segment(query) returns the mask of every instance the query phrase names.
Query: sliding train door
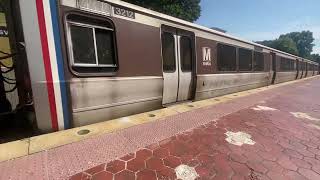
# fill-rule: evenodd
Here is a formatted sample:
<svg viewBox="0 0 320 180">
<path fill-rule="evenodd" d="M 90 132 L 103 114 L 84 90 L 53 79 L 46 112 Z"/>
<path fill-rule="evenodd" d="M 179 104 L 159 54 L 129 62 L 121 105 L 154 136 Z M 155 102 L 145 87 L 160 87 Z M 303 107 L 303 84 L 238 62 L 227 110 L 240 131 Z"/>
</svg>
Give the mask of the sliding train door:
<svg viewBox="0 0 320 180">
<path fill-rule="evenodd" d="M 164 81 L 163 92 L 163 104 L 170 104 L 178 102 L 190 100 L 193 96 L 194 68 L 195 63 L 194 62 L 195 55 L 194 34 L 190 32 L 185 31 L 174 28 L 163 26 L 161 35 L 162 43 L 163 72 Z"/>
<path fill-rule="evenodd" d="M 271 84 L 274 84 L 275 82 L 275 80 L 277 72 L 277 67 L 276 54 L 275 53 L 271 53 L 272 61 L 272 70 L 273 72 Z"/>
</svg>

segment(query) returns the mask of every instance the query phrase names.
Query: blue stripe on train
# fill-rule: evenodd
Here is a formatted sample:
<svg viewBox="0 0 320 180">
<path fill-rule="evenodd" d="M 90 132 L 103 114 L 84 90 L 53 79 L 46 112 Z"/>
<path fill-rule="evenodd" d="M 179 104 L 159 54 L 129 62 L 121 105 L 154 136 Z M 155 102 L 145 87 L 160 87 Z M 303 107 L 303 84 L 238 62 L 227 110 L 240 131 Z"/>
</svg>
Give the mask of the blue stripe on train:
<svg viewBox="0 0 320 180">
<path fill-rule="evenodd" d="M 58 66 L 58 71 L 60 83 L 60 88 L 62 99 L 61 97 L 63 109 L 64 125 L 64 129 L 67 129 L 71 127 L 70 124 L 70 117 L 67 98 L 67 91 L 65 78 L 64 73 L 64 66 L 63 61 L 61 44 L 60 33 L 59 25 L 58 20 L 58 12 L 57 8 L 58 4 L 57 0 L 50 0 L 51 17 L 54 37 L 54 41 L 55 45 L 57 62 Z"/>
</svg>

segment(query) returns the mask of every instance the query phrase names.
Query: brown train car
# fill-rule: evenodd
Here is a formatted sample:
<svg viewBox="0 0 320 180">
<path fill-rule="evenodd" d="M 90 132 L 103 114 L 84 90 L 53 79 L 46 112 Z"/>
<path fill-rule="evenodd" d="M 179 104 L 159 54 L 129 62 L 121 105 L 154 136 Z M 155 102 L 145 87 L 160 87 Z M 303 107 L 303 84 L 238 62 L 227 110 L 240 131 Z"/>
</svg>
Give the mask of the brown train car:
<svg viewBox="0 0 320 180">
<path fill-rule="evenodd" d="M 187 101 L 205 99 L 226 94 L 269 85 L 273 76 L 271 53 L 276 53 L 276 76 L 273 83 L 279 83 L 297 79 L 298 72 L 296 62 L 298 57 L 285 53 L 206 28 L 120 1 L 105 1 L 104 5 L 109 12 L 101 11 L 101 4 L 90 1 L 63 0 L 60 7 L 61 23 L 62 30 L 65 34 L 63 41 L 66 47 L 64 53 L 66 66 L 68 66 L 70 71 L 66 71 L 71 95 L 70 101 L 73 118 L 73 125 L 78 126 L 159 108 L 172 104 Z M 100 65 L 99 58 L 92 54 L 85 60 L 90 48 L 83 43 L 91 38 L 91 34 L 82 41 L 76 39 L 92 33 L 96 33 L 93 46 L 105 46 L 111 53 L 108 64 Z M 109 42 L 99 42 L 98 36 L 108 38 Z M 94 54 L 102 58 L 103 54 Z M 91 61 L 90 66 L 87 61 Z"/>
<path fill-rule="evenodd" d="M 57 8 L 57 17 L 58 23 L 47 29 L 49 35 L 58 28 L 61 37 L 55 40 L 61 47 L 62 62 L 58 66 L 63 72 L 60 79 L 56 80 L 54 86 L 66 87 L 66 95 L 55 94 L 57 104 L 64 100 L 67 108 L 62 109 L 70 115 L 58 118 L 58 123 L 70 124 L 67 128 L 80 126 L 156 109 L 173 104 L 189 101 L 194 101 L 265 86 L 275 83 L 279 83 L 301 78 L 314 72 L 305 73 L 306 68 L 301 67 L 310 62 L 299 57 L 286 53 L 185 21 L 117 0 L 60 0 L 56 6 L 43 1 L 45 13 L 50 14 Z M 38 52 L 41 44 L 37 33 L 33 37 L 26 34 L 27 53 L 29 57 L 30 71 L 34 94 L 38 127 L 47 131 L 52 127 L 47 100 L 44 97 L 47 90 L 43 85 L 44 79 L 43 66 L 40 62 L 41 56 Z M 25 32 L 36 32 L 32 23 L 36 14 L 28 12 L 35 7 L 34 1 L 21 1 L 20 6 Z M 53 47 L 52 41 L 49 37 L 49 47 L 58 52 L 58 46 Z M 60 106 L 56 104 L 57 110 L 61 112 Z M 53 70 L 53 78 L 58 77 Z"/>
</svg>

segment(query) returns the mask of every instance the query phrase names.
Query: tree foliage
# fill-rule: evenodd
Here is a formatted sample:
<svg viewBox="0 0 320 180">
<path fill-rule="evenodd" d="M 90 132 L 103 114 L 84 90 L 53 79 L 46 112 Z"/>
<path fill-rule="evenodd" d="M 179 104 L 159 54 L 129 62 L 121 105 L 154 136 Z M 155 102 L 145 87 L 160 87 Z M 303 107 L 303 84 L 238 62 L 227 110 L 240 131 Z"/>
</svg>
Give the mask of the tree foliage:
<svg viewBox="0 0 320 180">
<path fill-rule="evenodd" d="M 124 0 L 124 1 L 144 7 L 149 9 L 169 15 L 182 19 L 192 22 L 196 20 L 200 17 L 201 9 L 200 4 L 200 0 Z"/>
<path fill-rule="evenodd" d="M 310 59 L 316 62 L 320 63 L 320 55 L 318 54 L 311 54 L 309 58 Z"/>
<path fill-rule="evenodd" d="M 311 57 L 311 53 L 313 49 L 314 44 L 313 43 L 314 39 L 313 37 L 313 33 L 309 31 L 304 31 L 300 32 L 293 32 L 281 35 L 280 35 L 278 39 L 274 40 L 268 40 L 257 42 L 257 43 L 280 50 L 286 52 L 306 58 L 310 58 Z"/>
<path fill-rule="evenodd" d="M 291 54 L 298 55 L 299 52 L 298 51 L 296 43 L 289 37 L 281 37 L 279 38 L 274 41 L 273 42 L 273 46 L 274 48 L 282 51 L 287 52 Z"/>
<path fill-rule="evenodd" d="M 314 39 L 313 37 L 313 33 L 309 31 L 303 31 L 301 32 L 293 32 L 279 36 L 281 37 L 278 38 L 282 38 L 286 37 L 290 38 L 295 42 L 299 53 L 297 54 L 302 57 L 306 57 L 310 56 L 311 53 L 313 49 L 314 44 L 313 43 Z"/>
</svg>

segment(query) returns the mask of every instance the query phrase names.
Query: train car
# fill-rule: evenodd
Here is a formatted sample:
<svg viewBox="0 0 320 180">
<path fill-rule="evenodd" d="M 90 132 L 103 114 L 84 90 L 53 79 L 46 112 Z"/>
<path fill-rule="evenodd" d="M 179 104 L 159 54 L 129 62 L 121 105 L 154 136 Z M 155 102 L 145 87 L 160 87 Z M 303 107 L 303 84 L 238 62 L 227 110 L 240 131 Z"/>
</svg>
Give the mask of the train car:
<svg viewBox="0 0 320 180">
<path fill-rule="evenodd" d="M 302 65 L 303 63 L 301 58 L 298 58 L 296 61 L 297 74 L 296 79 L 301 79 L 303 75 L 303 66 Z"/>
<path fill-rule="evenodd" d="M 291 81 L 296 79 L 298 73 L 297 68 L 297 62 L 296 57 L 289 56 L 284 54 L 277 53 L 276 58 L 277 58 L 276 63 L 277 69 L 277 75 L 276 75 L 274 83 L 276 84 L 284 82 Z"/>
<path fill-rule="evenodd" d="M 314 62 L 309 60 L 306 60 L 306 72 L 307 70 L 305 78 L 306 77 L 310 77 L 314 75 L 314 66 L 318 64 Z"/>
<path fill-rule="evenodd" d="M 310 62 L 299 57 L 232 36 L 227 34 L 117 0 L 16 0 L 15 10 L 21 18 L 22 29 L 24 37 L 23 42 L 26 52 L 32 90 L 37 127 L 43 132 L 55 131 L 94 123 L 156 109 L 178 103 L 200 100 L 302 78 L 307 74 L 302 66 Z"/>
</svg>

